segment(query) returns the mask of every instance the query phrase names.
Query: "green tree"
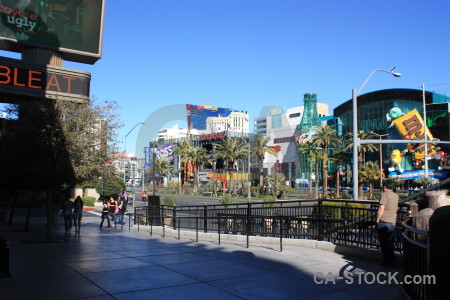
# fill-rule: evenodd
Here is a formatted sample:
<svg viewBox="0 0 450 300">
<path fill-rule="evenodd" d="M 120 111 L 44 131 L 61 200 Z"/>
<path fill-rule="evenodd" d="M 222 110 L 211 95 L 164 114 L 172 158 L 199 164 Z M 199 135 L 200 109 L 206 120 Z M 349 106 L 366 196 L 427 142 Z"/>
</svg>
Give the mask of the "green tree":
<svg viewBox="0 0 450 300">
<path fill-rule="evenodd" d="M 336 197 L 339 198 L 340 196 L 340 166 L 345 162 L 348 160 L 347 154 L 345 153 L 343 149 L 337 149 L 333 150 L 330 157 L 330 161 L 336 166 Z"/>
<path fill-rule="evenodd" d="M 366 151 L 367 152 L 373 152 L 378 150 L 378 146 L 373 144 L 360 144 L 358 147 L 358 169 L 361 170 L 365 156 Z M 360 140 L 373 139 L 377 138 L 377 136 L 369 132 L 366 132 L 362 130 L 361 129 L 358 133 L 358 137 Z M 362 200 L 363 198 L 363 182 L 359 176 L 358 181 L 358 200 Z M 348 133 L 347 135 L 348 137 L 345 142 L 346 144 L 346 150 L 352 149 L 353 147 L 353 142 L 352 133 Z"/>
<path fill-rule="evenodd" d="M 278 173 L 274 173 L 266 177 L 266 183 L 271 186 L 271 192 L 274 197 L 278 197 L 281 193 L 282 192 L 284 187 L 285 187 L 285 176 L 282 174 Z"/>
<path fill-rule="evenodd" d="M 313 158 L 312 160 L 313 151 L 317 148 L 310 142 L 308 141 L 306 142 L 298 145 L 297 151 L 300 154 L 306 155 L 308 163 L 308 171 L 309 175 L 308 178 L 308 182 L 310 193 L 311 198 L 313 194 L 312 189 L 313 188 L 312 183 L 312 168 Z"/>
<path fill-rule="evenodd" d="M 322 162 L 323 158 L 323 153 L 320 148 L 319 150 L 317 147 L 313 149 L 310 155 L 310 158 L 313 163 L 314 163 L 315 167 L 315 198 L 318 198 L 319 194 L 319 190 L 318 192 L 319 186 L 319 165 L 321 160 Z"/>
<path fill-rule="evenodd" d="M 216 145 L 215 150 L 216 151 L 215 156 L 224 160 L 228 162 L 228 171 L 230 178 L 229 191 L 233 192 L 233 175 L 235 167 L 237 160 L 243 158 L 247 157 L 247 150 L 245 144 L 238 138 L 231 138 L 227 136 L 223 140 L 222 142 Z"/>
<path fill-rule="evenodd" d="M 169 161 L 166 157 L 159 157 L 161 158 L 156 158 L 154 162 L 155 164 L 155 169 L 158 173 L 159 179 L 158 187 L 159 186 L 163 183 L 163 174 L 168 175 L 172 173 L 172 168 Z"/>
<path fill-rule="evenodd" d="M 194 172 L 194 183 L 193 188 L 195 194 L 198 190 L 198 167 L 203 164 L 209 162 L 210 157 L 207 153 L 206 149 L 205 149 L 201 147 L 191 147 L 187 152 L 184 158 L 186 162 L 192 163 Z"/>
<path fill-rule="evenodd" d="M 174 150 L 174 154 L 179 156 L 180 157 L 180 161 L 182 165 L 181 167 L 182 173 L 182 178 L 184 179 L 184 173 L 185 175 L 187 172 L 187 165 L 188 163 L 185 158 L 186 158 L 187 154 L 190 150 L 193 147 L 191 142 L 190 141 L 186 139 L 186 140 L 179 141 L 177 146 Z M 182 181 L 184 185 L 184 180 L 183 180 Z"/>
<path fill-rule="evenodd" d="M 372 199 L 373 193 L 373 189 L 374 181 L 380 179 L 380 170 L 379 165 L 371 161 L 367 161 L 362 167 L 359 172 L 359 175 L 362 181 L 367 180 L 369 181 L 369 199 Z"/>
<path fill-rule="evenodd" d="M 311 143 L 322 148 L 323 150 L 323 156 L 322 154 L 323 160 L 322 166 L 323 188 L 323 192 L 325 196 L 327 194 L 328 178 L 328 150 L 331 145 L 337 146 L 342 144 L 342 142 L 337 135 L 337 131 L 330 126 L 326 125 L 318 128 L 313 133 L 311 139 Z"/>
<path fill-rule="evenodd" d="M 252 150 L 251 149 L 251 154 L 258 157 L 259 163 L 259 173 L 260 175 L 259 184 L 261 188 L 263 184 L 263 162 L 265 158 L 265 155 L 268 154 L 277 157 L 278 155 L 276 151 L 272 148 L 269 147 L 268 144 L 271 139 L 272 138 L 268 137 L 256 135 L 255 137 L 254 135 L 255 144 Z"/>
<path fill-rule="evenodd" d="M 122 178 L 121 178 L 117 176 L 109 176 L 111 177 L 102 178 L 95 180 L 94 186 L 96 190 L 102 197 L 102 198 L 107 199 L 112 196 L 114 197 L 122 193 L 125 189 L 125 184 Z"/>
</svg>

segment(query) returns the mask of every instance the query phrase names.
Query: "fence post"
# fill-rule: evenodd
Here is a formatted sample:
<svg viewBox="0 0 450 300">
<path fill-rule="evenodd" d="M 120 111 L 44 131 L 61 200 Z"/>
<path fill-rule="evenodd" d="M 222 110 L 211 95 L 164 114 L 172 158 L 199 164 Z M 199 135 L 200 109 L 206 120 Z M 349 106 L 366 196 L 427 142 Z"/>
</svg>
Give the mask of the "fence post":
<svg viewBox="0 0 450 300">
<path fill-rule="evenodd" d="M 246 225 L 247 243 L 247 249 L 248 247 L 248 241 L 250 233 L 251 227 L 251 220 L 250 218 L 252 214 L 251 210 L 251 204 L 250 199 L 247 204 L 247 212 Z"/>
<path fill-rule="evenodd" d="M 280 252 L 282 252 L 283 248 L 282 244 L 283 232 L 283 222 L 282 218 L 284 217 L 280 216 L 279 222 L 280 222 L 279 228 L 280 236 Z"/>
<path fill-rule="evenodd" d="M 320 199 L 318 199 L 318 206 L 319 214 L 318 231 L 318 236 L 317 240 L 320 241 L 324 240 L 323 239 L 323 222 L 324 220 L 323 215 L 323 211 L 322 200 Z"/>
<path fill-rule="evenodd" d="M 221 242 L 221 233 L 220 235 L 221 229 L 220 231 L 221 227 L 221 219 L 219 214 L 218 217 L 218 236 L 219 246 Z"/>
<path fill-rule="evenodd" d="M 204 219 L 203 217 L 203 222 L 204 232 L 206 233 L 208 228 L 206 227 L 208 227 L 207 224 L 207 205 L 205 201 L 204 203 L 204 210 L 203 215 Z"/>
<path fill-rule="evenodd" d="M 173 218 L 173 229 L 175 230 L 177 225 L 176 218 L 176 206 L 175 204 L 172 208 L 173 214 L 172 212 Z M 178 224 L 180 221 L 181 220 L 178 220 Z"/>
</svg>

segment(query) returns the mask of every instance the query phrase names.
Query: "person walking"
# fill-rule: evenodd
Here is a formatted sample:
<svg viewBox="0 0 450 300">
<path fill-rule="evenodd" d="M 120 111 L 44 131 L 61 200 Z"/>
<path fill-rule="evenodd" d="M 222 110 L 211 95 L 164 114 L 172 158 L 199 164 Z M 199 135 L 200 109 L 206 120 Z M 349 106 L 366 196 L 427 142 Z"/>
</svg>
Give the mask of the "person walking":
<svg viewBox="0 0 450 300">
<path fill-rule="evenodd" d="M 106 219 L 108 223 L 108 229 L 112 228 L 111 227 L 109 216 L 110 214 L 109 206 L 109 202 L 106 200 L 104 200 L 103 203 L 102 209 L 102 213 L 101 218 L 102 220 L 100 224 L 100 229 L 102 229 L 105 218 Z"/>
<path fill-rule="evenodd" d="M 74 208 L 73 203 L 70 199 L 71 198 L 67 198 L 63 206 L 63 211 L 65 227 L 65 232 L 69 234 L 72 227 L 72 220 L 73 206 Z"/>
<path fill-rule="evenodd" d="M 75 232 L 78 233 L 80 232 L 81 221 L 82 217 L 83 209 L 84 202 L 82 200 L 80 196 L 77 196 L 73 204 L 74 207 L 73 212 L 73 219 L 75 228 Z"/>
<path fill-rule="evenodd" d="M 121 229 L 123 229 L 123 216 L 124 212 L 123 208 L 124 204 L 124 201 L 120 200 L 119 200 L 116 208 L 117 214 L 116 212 L 116 217 L 114 225 L 115 225 L 115 228 L 117 228 L 117 224 L 118 222 L 121 226 Z"/>
<path fill-rule="evenodd" d="M 115 212 L 117 203 L 116 202 L 113 197 L 110 197 L 109 204 L 109 211 L 111 219 L 111 221 L 114 221 L 115 219 Z"/>
<path fill-rule="evenodd" d="M 380 248 L 383 258 L 383 260 L 380 265 L 387 266 L 395 266 L 394 242 L 390 239 L 394 230 L 397 218 L 397 214 L 399 197 L 395 192 L 396 184 L 389 180 L 388 180 L 383 183 L 383 191 L 381 195 L 376 222 Z"/>
</svg>

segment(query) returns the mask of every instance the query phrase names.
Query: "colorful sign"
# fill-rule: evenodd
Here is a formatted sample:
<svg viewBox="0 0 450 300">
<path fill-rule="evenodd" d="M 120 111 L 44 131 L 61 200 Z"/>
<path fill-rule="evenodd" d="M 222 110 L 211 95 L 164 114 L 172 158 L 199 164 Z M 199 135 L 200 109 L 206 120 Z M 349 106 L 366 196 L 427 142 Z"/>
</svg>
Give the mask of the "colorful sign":
<svg viewBox="0 0 450 300">
<path fill-rule="evenodd" d="M 146 168 L 150 166 L 150 147 L 144 147 L 144 149 L 145 163 L 144 168 Z"/>
<path fill-rule="evenodd" d="M 423 170 L 418 170 L 416 171 L 407 171 L 402 173 L 392 172 L 389 173 L 389 177 L 394 178 L 399 178 L 405 180 L 409 180 L 418 178 L 426 176 L 425 175 L 425 171 Z M 447 178 L 447 173 L 449 172 L 442 170 L 435 170 L 432 169 L 428 170 L 428 177 L 432 178 L 443 179 Z"/>
<path fill-rule="evenodd" d="M 19 52 L 26 47 L 46 48 L 60 52 L 64 60 L 93 64 L 101 57 L 101 47 L 104 7 L 104 0 L 73 0 L 69 1 L 55 0 L 0 0 L 0 49 L 5 50 Z"/>
<path fill-rule="evenodd" d="M 212 117 L 227 117 L 233 112 L 239 112 L 241 111 L 236 111 L 229 108 L 225 108 L 215 107 L 210 106 L 198 105 L 186 104 L 187 115 L 187 119 L 188 127 L 193 129 L 206 130 L 206 122 L 207 118 Z"/>
<path fill-rule="evenodd" d="M 165 157 L 172 163 L 174 160 L 173 153 L 173 149 L 174 145 L 172 144 L 168 144 L 157 148 L 156 157 L 158 158 Z"/>
<path fill-rule="evenodd" d="M 424 140 L 425 134 L 425 130 L 424 123 L 422 118 L 416 109 L 415 109 L 392 121 L 398 131 L 404 140 Z M 415 153 L 415 159 L 424 159 L 425 149 L 425 144 L 418 144 L 417 146 L 409 147 L 410 151 Z M 433 144 L 429 143 L 427 146 L 427 155 L 433 155 L 437 153 Z M 428 128 L 426 128 L 427 136 L 427 141 L 431 141 L 434 139 L 431 133 Z"/>
</svg>

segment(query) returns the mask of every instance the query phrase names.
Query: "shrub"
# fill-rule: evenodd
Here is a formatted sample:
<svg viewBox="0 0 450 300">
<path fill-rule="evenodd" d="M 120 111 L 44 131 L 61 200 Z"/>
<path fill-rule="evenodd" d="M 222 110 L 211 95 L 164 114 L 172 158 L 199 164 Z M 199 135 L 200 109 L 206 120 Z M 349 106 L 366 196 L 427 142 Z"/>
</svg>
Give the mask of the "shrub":
<svg viewBox="0 0 450 300">
<path fill-rule="evenodd" d="M 265 195 L 262 199 L 264 203 L 263 206 L 264 207 L 271 207 L 275 206 L 275 201 L 276 203 L 277 199 L 275 196 L 271 195 Z"/>
<path fill-rule="evenodd" d="M 165 196 L 164 200 L 163 200 L 162 204 L 166 206 L 172 206 L 176 205 L 176 203 L 177 199 L 173 196 Z"/>
<path fill-rule="evenodd" d="M 95 203 L 96 199 L 95 197 L 82 197 L 82 200 L 84 204 L 84 206 L 94 206 L 94 201 Z"/>
<path fill-rule="evenodd" d="M 223 205 L 231 205 L 236 204 L 237 201 L 232 197 L 229 195 L 225 195 L 219 198 L 219 202 Z"/>
</svg>

